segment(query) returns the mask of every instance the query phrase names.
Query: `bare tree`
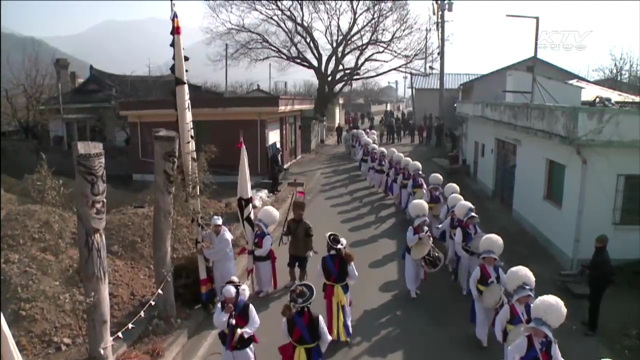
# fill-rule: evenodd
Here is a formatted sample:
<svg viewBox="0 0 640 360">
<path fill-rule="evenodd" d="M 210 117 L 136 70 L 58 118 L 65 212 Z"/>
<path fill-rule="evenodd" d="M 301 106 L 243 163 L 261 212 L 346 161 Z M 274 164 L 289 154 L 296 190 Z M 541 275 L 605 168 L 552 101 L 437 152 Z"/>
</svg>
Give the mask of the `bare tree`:
<svg viewBox="0 0 640 360">
<path fill-rule="evenodd" d="M 5 63 L 10 77 L 2 87 L 2 121 L 6 124 L 17 125 L 26 139 L 38 139 L 39 132 L 47 117 L 42 113 L 41 108 L 48 99 L 56 94 L 55 79 L 53 68 L 53 58 L 48 64 L 42 60 L 37 44 L 33 49 L 24 52 L 23 56 L 17 60 L 6 53 Z"/>
<path fill-rule="evenodd" d="M 624 51 L 616 52 L 613 48 L 610 52 L 610 60 L 609 64 L 603 65 L 600 66 L 593 71 L 598 78 L 604 80 L 613 80 L 616 82 L 628 83 L 630 85 L 624 88 L 616 88 L 616 90 L 628 92 L 631 91 L 636 94 L 640 93 L 640 58 L 632 53 L 631 51 Z M 616 87 L 616 83 L 612 83 L 611 86 Z"/>
<path fill-rule="evenodd" d="M 346 92 L 346 96 L 351 100 L 362 99 L 366 103 L 374 103 L 380 100 L 382 87 L 380 83 L 374 80 L 364 80 L 366 81 L 359 82 L 356 86 L 348 88 Z"/>
<path fill-rule="evenodd" d="M 312 98 L 316 96 L 317 92 L 317 82 L 310 80 L 302 80 L 304 81 L 297 82 L 293 82 L 287 95 L 304 97 L 310 97 Z"/>
<path fill-rule="evenodd" d="M 410 71 L 419 72 L 418 67 L 425 61 L 425 44 L 429 42 L 427 28 L 432 29 L 434 24 L 430 17 L 425 23 L 412 13 L 407 1 L 207 1 L 210 23 L 207 29 L 209 44 L 219 41 L 229 44 L 229 59 L 238 62 L 261 62 L 274 60 L 282 65 L 297 66 L 313 71 L 318 83 L 315 102 L 315 114 L 324 116 L 327 107 L 351 82 L 376 78 L 395 71 Z M 432 58 L 438 49 L 430 43 L 428 58 Z M 220 58 L 225 53 L 218 53 L 215 57 Z"/>
</svg>

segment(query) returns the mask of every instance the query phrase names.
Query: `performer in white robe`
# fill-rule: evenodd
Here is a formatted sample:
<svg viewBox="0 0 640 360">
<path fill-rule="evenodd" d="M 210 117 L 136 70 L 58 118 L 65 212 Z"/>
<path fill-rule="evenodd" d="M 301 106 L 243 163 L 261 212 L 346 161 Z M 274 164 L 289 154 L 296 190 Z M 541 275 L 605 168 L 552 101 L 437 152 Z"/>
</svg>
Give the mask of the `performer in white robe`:
<svg viewBox="0 0 640 360">
<path fill-rule="evenodd" d="M 411 174 L 409 170 L 409 165 L 413 162 L 411 158 L 405 156 L 401 161 L 401 172 L 398 178 L 399 198 L 399 202 L 398 204 L 401 210 L 404 211 L 409 202 L 409 198 L 410 192 L 409 184 L 411 179 Z"/>
<path fill-rule="evenodd" d="M 451 207 L 448 203 L 448 201 L 449 197 L 455 194 L 460 195 L 460 189 L 458 185 L 454 183 L 448 183 L 444 188 L 443 192 L 444 196 L 447 201 L 447 205 L 442 207 L 440 214 L 440 219 L 444 221 L 449 215 L 451 211 Z"/>
<path fill-rule="evenodd" d="M 354 160 L 359 161 L 362 155 L 363 147 L 364 146 L 363 141 L 366 137 L 364 131 L 362 130 L 356 130 L 355 133 L 355 141 L 356 147 L 354 153 Z"/>
<path fill-rule="evenodd" d="M 222 360 L 256 360 L 254 345 L 253 344 L 258 342 L 255 334 L 260 325 L 260 320 L 254 307 L 248 300 L 250 293 L 248 286 L 231 282 L 224 286 L 222 292 L 224 300 L 217 304 L 213 319 L 214 325 L 219 331 L 218 336 L 222 344 L 224 351 L 222 355 Z"/>
<path fill-rule="evenodd" d="M 391 195 L 392 193 L 390 187 L 392 180 L 392 170 L 395 164 L 394 157 L 397 153 L 397 150 L 394 148 L 390 148 L 387 152 L 386 159 L 385 172 L 383 176 L 383 180 L 381 184 L 380 190 L 386 195 Z"/>
<path fill-rule="evenodd" d="M 412 161 L 412 162 L 408 167 L 409 171 L 411 174 L 411 179 L 409 185 L 409 195 L 408 202 L 410 203 L 414 200 L 425 200 L 426 202 L 425 195 L 427 190 L 427 186 L 422 177 L 422 166 L 420 162 L 416 161 Z M 412 218 L 408 211 L 408 204 L 406 204 L 407 216 L 408 220 Z"/>
<path fill-rule="evenodd" d="M 501 309 L 495 319 L 494 329 L 497 340 L 504 345 L 504 359 L 507 360 L 508 340 L 520 334 L 520 329 L 531 322 L 531 305 L 534 300 L 535 277 L 529 268 L 522 266 L 516 266 L 509 269 L 506 274 L 504 281 L 505 289 L 511 296 L 509 304 Z"/>
<path fill-rule="evenodd" d="M 368 173 L 369 166 L 370 150 L 370 146 L 372 146 L 371 140 L 365 137 L 361 138 L 362 149 L 359 158 L 360 170 L 365 179 Z"/>
<path fill-rule="evenodd" d="M 388 165 L 387 154 L 387 150 L 383 148 L 378 148 L 378 160 L 375 167 L 374 172 L 374 187 L 378 190 L 384 192 L 386 181 L 387 163 Z"/>
<path fill-rule="evenodd" d="M 378 141 L 377 134 L 375 131 L 376 130 L 371 130 L 367 136 L 371 140 L 373 144 L 378 145 Z"/>
<path fill-rule="evenodd" d="M 273 242 L 273 238 L 269 232 L 271 227 L 275 226 L 279 220 L 279 214 L 278 210 L 270 206 L 265 206 L 260 211 L 257 217 L 253 245 L 254 249 L 252 254 L 255 269 L 256 285 L 257 289 L 256 294 L 260 297 L 266 296 L 271 290 L 277 289 L 276 258 L 275 254 L 272 248 Z"/>
<path fill-rule="evenodd" d="M 425 199 L 429 205 L 430 211 L 429 221 L 431 226 L 430 229 L 433 235 L 438 237 L 437 226 L 445 219 L 440 217 L 440 213 L 445 203 L 445 198 L 441 186 L 443 182 L 443 177 L 438 173 L 432 173 L 428 179 L 428 183 L 427 190 L 425 194 Z"/>
<path fill-rule="evenodd" d="M 342 136 L 342 142 L 345 149 L 346 154 L 350 154 L 351 149 L 350 140 L 351 142 L 351 137 L 350 133 L 354 130 L 352 130 L 349 128 L 347 128 L 345 132 Z"/>
<path fill-rule="evenodd" d="M 324 282 L 323 288 L 329 332 L 333 340 L 343 342 L 349 342 L 352 335 L 351 296 L 351 287 L 355 282 L 358 276 L 354 261 L 353 255 L 346 249 L 347 243 L 346 239 L 342 238 L 337 233 L 326 233 L 327 243 L 327 255 L 322 258 L 318 270 L 318 275 Z"/>
<path fill-rule="evenodd" d="M 331 340 L 331 338 L 322 315 L 316 314 L 312 312 L 310 306 L 316 295 L 316 291 L 313 285 L 308 282 L 294 284 L 289 293 L 289 299 L 288 304 L 285 304 L 281 313 L 284 318 L 282 322 L 282 330 L 286 343 L 278 348 L 280 354 L 283 360 L 322 360 L 325 352 Z"/>
<path fill-rule="evenodd" d="M 475 332 L 476 336 L 480 341 L 483 347 L 487 348 L 489 330 L 496 314 L 496 308 L 488 308 L 483 305 L 482 296 L 489 286 L 495 283 L 503 287 L 502 280 L 506 277 L 499 263 L 499 258 L 504 248 L 504 244 L 502 238 L 495 234 L 486 234 L 479 243 L 481 263 L 474 269 L 469 280 L 470 289 L 473 296 L 475 312 Z"/>
<path fill-rule="evenodd" d="M 411 257 L 411 253 L 417 245 L 419 241 L 432 244 L 432 239 L 428 230 L 428 204 L 422 199 L 412 201 L 407 210 L 413 219 L 413 225 L 408 228 L 406 238 L 407 244 L 403 256 L 405 264 L 405 279 L 406 285 L 410 293 L 411 298 L 416 298 L 419 293 L 418 288 L 425 275 L 425 271 L 422 265 L 422 260 L 417 260 Z"/>
<path fill-rule="evenodd" d="M 214 216 L 211 221 L 212 231 L 208 231 L 203 234 L 203 244 L 202 253 L 212 264 L 215 291 L 218 297 L 222 297 L 222 289 L 225 283 L 234 276 L 236 276 L 235 256 L 232 244 L 233 236 L 227 228 L 223 224 L 221 216 Z"/>
<path fill-rule="evenodd" d="M 454 237 L 455 231 L 459 225 L 459 221 L 455 215 L 454 209 L 456 205 L 464 200 L 462 196 L 458 194 L 453 194 L 447 198 L 447 205 L 442 209 L 447 211 L 445 212 L 441 212 L 441 218 L 445 219 L 438 227 L 439 235 L 439 239 L 446 242 L 447 252 L 447 257 L 446 261 L 448 266 L 449 272 L 453 272 L 456 261 L 455 242 Z M 454 280 L 457 281 L 457 275 Z"/>
<path fill-rule="evenodd" d="M 377 145 L 373 144 L 369 146 L 370 150 L 370 154 L 367 174 L 366 179 L 369 185 L 373 187 L 375 182 L 376 166 L 379 158 L 378 157 L 378 152 L 379 150 Z"/>
<path fill-rule="evenodd" d="M 479 263 L 477 249 L 471 249 L 474 238 L 479 237 L 482 233 L 477 224 L 479 218 L 472 203 L 465 201 L 461 201 L 454 209 L 455 215 L 459 222 L 458 226 L 455 231 L 454 239 L 455 251 L 459 258 L 458 269 L 458 278 L 462 291 L 463 295 L 467 295 L 469 288 L 469 277 L 471 272 L 476 268 Z"/>
<path fill-rule="evenodd" d="M 567 310 L 563 301 L 559 298 L 553 295 L 545 295 L 536 299 L 531 307 L 531 313 L 532 321 L 523 331 L 523 335 L 510 346 L 507 351 L 507 360 L 563 360 L 557 341 L 554 337 L 553 330 L 559 327 L 566 319 Z"/>
<path fill-rule="evenodd" d="M 399 184 L 399 178 L 402 172 L 402 167 L 401 163 L 404 158 L 404 154 L 398 153 L 393 156 L 394 163 L 393 166 L 390 170 L 389 183 L 388 188 L 389 192 L 392 196 L 395 203 L 399 203 L 398 202 L 400 198 Z"/>
</svg>

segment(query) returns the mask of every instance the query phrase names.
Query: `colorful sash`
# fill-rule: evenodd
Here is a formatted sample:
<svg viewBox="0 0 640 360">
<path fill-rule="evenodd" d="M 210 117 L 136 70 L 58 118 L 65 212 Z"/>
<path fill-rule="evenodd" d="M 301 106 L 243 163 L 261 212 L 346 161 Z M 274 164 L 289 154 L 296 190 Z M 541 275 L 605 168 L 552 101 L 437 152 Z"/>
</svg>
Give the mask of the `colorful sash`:
<svg viewBox="0 0 640 360">
<path fill-rule="evenodd" d="M 536 345 L 532 335 L 530 333 L 527 337 L 527 351 L 524 353 L 526 354 L 519 359 L 524 360 L 552 360 L 552 347 L 553 343 L 551 339 L 546 339 L 541 342 L 539 351 Z"/>
<path fill-rule="evenodd" d="M 327 314 L 330 334 L 334 340 L 343 341 L 348 341 L 351 336 L 351 330 L 347 323 L 344 315 L 345 313 L 345 309 L 348 304 L 346 295 L 349 291 L 349 286 L 347 282 L 339 283 L 335 283 L 325 280 L 326 285 L 325 298 L 327 306 Z M 326 256 L 327 266 L 332 274 L 332 281 L 338 277 L 338 262 L 334 265 L 330 256 Z"/>
</svg>

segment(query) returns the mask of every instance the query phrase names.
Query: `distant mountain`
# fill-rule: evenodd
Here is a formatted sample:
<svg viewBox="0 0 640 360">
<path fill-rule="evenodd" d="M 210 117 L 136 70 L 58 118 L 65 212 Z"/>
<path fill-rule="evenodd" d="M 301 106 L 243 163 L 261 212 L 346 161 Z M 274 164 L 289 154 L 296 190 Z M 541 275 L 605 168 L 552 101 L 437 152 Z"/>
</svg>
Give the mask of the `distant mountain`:
<svg viewBox="0 0 640 360">
<path fill-rule="evenodd" d="M 162 19 L 151 18 L 147 19 L 121 21 L 111 20 L 100 23 L 80 33 L 72 35 L 48 37 L 42 38 L 48 43 L 76 57 L 84 59 L 99 69 L 114 73 L 127 74 L 135 73 L 140 75 L 148 73 L 149 61 L 152 68 L 157 68 L 172 58 L 172 50 L 169 46 L 171 41 L 170 31 L 171 23 L 169 19 Z M 203 38 L 201 31 L 194 27 L 183 27 L 183 33 L 189 35 L 185 37 L 186 45 L 194 43 Z"/>
<path fill-rule="evenodd" d="M 13 30 L 4 26 L 1 26 L 1 31 L 7 33 L 11 33 L 16 34 L 18 33 Z"/>
<path fill-rule="evenodd" d="M 224 43 L 215 43 L 212 45 L 207 45 L 204 39 L 190 46 L 185 46 L 185 53 L 190 59 L 187 65 L 189 79 L 199 83 L 205 82 L 210 82 L 224 84 L 224 63 L 213 64 L 209 58 L 213 56 L 218 52 L 224 51 Z M 229 83 L 240 81 L 251 81 L 259 83 L 263 89 L 267 89 L 269 81 L 269 66 L 268 62 L 248 66 L 235 64 L 231 62 L 228 67 L 228 79 Z M 274 62 L 271 70 L 272 86 L 276 86 L 275 81 L 288 81 L 289 85 L 295 82 L 301 82 L 304 80 L 315 80 L 315 75 L 309 70 L 297 66 L 293 66 L 286 71 L 282 71 Z M 163 68 L 168 69 L 171 65 L 172 61 L 168 61 L 163 64 Z"/>
<path fill-rule="evenodd" d="M 37 62 L 35 66 L 39 66 L 43 69 L 49 69 L 54 72 L 53 63 L 55 58 L 67 58 L 70 63 L 70 67 L 69 71 L 76 71 L 79 78 L 86 78 L 89 72 L 89 64 L 54 47 L 39 39 L 7 32 L 3 29 L 1 36 L 1 82 L 3 86 L 15 76 L 21 76 L 24 72 L 26 66 L 32 66 L 30 59 Z"/>
</svg>

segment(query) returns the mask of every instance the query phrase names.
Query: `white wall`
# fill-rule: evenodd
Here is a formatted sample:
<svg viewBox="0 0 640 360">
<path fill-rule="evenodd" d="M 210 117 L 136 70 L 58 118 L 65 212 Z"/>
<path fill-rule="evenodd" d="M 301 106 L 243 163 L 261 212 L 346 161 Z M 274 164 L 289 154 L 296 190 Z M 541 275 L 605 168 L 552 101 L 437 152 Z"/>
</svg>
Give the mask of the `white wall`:
<svg viewBox="0 0 640 360">
<path fill-rule="evenodd" d="M 65 123 L 60 119 L 51 119 L 49 122 L 49 131 L 51 144 L 53 144 L 53 138 L 56 136 L 61 136 L 65 139 L 64 141 L 66 144 L 66 132 Z"/>
<path fill-rule="evenodd" d="M 281 147 L 280 140 L 281 138 L 280 125 L 279 121 L 272 121 L 267 124 L 267 146 L 273 143 L 277 143 L 278 147 Z"/>
<path fill-rule="evenodd" d="M 489 194 L 494 190 L 495 172 L 495 152 L 496 138 L 517 144 L 517 162 L 513 204 L 513 210 L 523 217 L 561 250 L 561 260 L 569 260 L 572 254 L 574 242 L 581 171 L 581 161 L 574 148 L 554 140 L 515 131 L 499 123 L 473 117 L 467 123 L 465 150 L 468 164 L 473 168 L 473 158 L 474 142 L 478 141 L 481 147 L 485 144 L 484 158 L 479 156 L 478 163 L 478 180 Z M 581 241 L 578 254 L 578 259 L 589 259 L 593 250 L 593 241 L 598 234 L 605 233 L 610 237 L 609 253 L 612 259 L 620 260 L 640 258 L 640 226 L 612 226 L 617 174 L 640 174 L 640 153 L 637 148 L 592 147 L 582 148 L 588 162 L 585 204 L 580 237 Z M 564 186 L 563 205 L 559 207 L 544 199 L 546 183 L 546 168 L 547 158 L 566 166 Z"/>
<path fill-rule="evenodd" d="M 537 85 L 534 90 L 534 102 L 541 104 L 557 104 L 575 106 L 581 106 L 581 98 L 582 88 L 573 85 L 539 76 L 536 76 Z M 531 73 L 521 71 L 509 70 L 506 76 L 506 91 L 531 91 L 531 87 L 532 77 Z M 506 102 L 525 103 L 530 103 L 530 94 L 525 94 L 506 92 L 505 98 Z"/>
<path fill-rule="evenodd" d="M 636 148 L 589 147 L 582 150 L 587 160 L 587 180 L 586 185 L 585 212 L 581 231 L 583 240 L 580 245 L 579 258 L 589 258 L 593 251 L 593 241 L 598 234 L 606 234 L 610 237 L 609 250 L 611 259 L 640 259 L 640 226 L 625 226 L 613 224 L 613 211 L 615 204 L 617 175 L 635 175 L 640 174 L 640 151 Z"/>
</svg>

